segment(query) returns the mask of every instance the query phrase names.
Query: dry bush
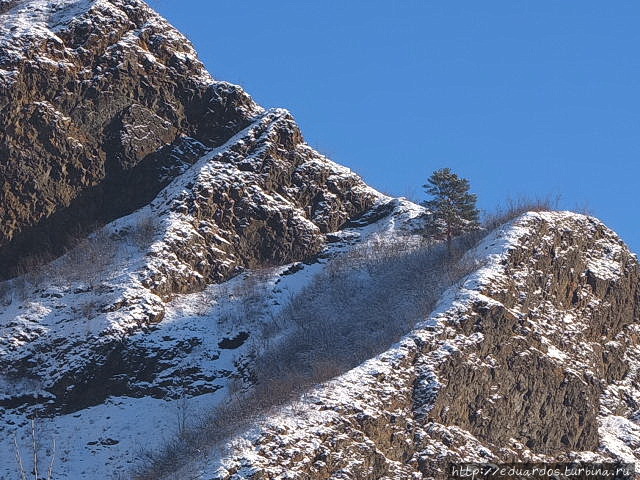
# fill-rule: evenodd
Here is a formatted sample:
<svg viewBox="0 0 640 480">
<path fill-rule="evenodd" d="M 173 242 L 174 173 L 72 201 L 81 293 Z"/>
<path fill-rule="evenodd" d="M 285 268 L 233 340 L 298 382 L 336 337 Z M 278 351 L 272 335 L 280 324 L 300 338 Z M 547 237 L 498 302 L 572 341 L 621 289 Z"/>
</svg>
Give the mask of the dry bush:
<svg viewBox="0 0 640 480">
<path fill-rule="evenodd" d="M 4 281 L 0 283 L 0 306 L 10 306 L 13 300 L 12 296 L 13 290 L 11 281 Z"/>
<path fill-rule="evenodd" d="M 587 201 L 584 201 L 584 202 L 576 204 L 574 208 L 573 209 L 574 212 L 582 214 L 588 216 L 593 216 L 595 215 L 594 211 Z"/>
<path fill-rule="evenodd" d="M 24 276 L 20 276 L 13 279 L 9 281 L 11 286 L 12 297 L 17 300 L 26 300 L 29 285 L 27 283 Z"/>
<path fill-rule="evenodd" d="M 292 298 L 282 311 L 268 322 L 260 335 L 253 335 L 253 351 L 250 355 L 255 358 L 252 374 L 252 385 L 247 389 L 239 379 L 232 380 L 230 388 L 230 401 L 186 428 L 182 426 L 173 440 L 158 451 L 143 453 L 140 468 L 134 477 L 140 480 L 155 479 L 172 473 L 205 449 L 226 439 L 230 435 L 249 426 L 260 416 L 275 406 L 292 404 L 312 386 L 332 378 L 385 350 L 413 327 L 415 323 L 428 317 L 442 291 L 478 267 L 472 261 L 460 261 L 469 244 L 474 244 L 483 236 L 479 231 L 454 241 L 451 246 L 416 242 L 400 237 L 389 241 L 373 238 L 371 243 L 363 243 L 331 261 L 324 273 L 315 278 L 309 286 Z M 248 306 L 238 308 L 245 314 L 253 314 L 254 300 L 250 295 L 246 298 Z"/>
<path fill-rule="evenodd" d="M 18 264 L 13 268 L 12 275 L 16 278 L 22 278 L 23 281 L 36 289 L 41 287 L 50 274 L 50 270 L 47 264 L 51 259 L 51 257 L 41 254 L 32 254 L 20 260 Z"/>
<path fill-rule="evenodd" d="M 118 244 L 117 240 L 102 230 L 89 237 L 78 242 L 75 248 L 69 251 L 61 263 L 59 268 L 55 273 L 64 281 L 69 281 L 84 282 L 91 288 L 96 288 L 104 278 L 107 270 L 113 263 L 117 252 Z"/>
<path fill-rule="evenodd" d="M 293 374 L 266 384 L 256 386 L 256 391 L 249 396 L 233 395 L 228 402 L 217 407 L 208 415 L 198 418 L 196 414 L 191 414 L 191 424 L 184 424 L 178 427 L 179 433 L 159 451 L 145 451 L 139 453 L 139 466 L 137 471 L 133 472 L 133 477 L 137 480 L 156 480 L 175 473 L 184 463 L 203 454 L 203 448 L 220 443 L 237 431 L 247 428 L 272 407 L 291 401 L 302 391 L 300 387 L 304 384 L 297 375 Z"/>
<path fill-rule="evenodd" d="M 549 211 L 557 209 L 560 200 L 560 196 L 545 196 L 547 197 L 531 198 L 523 197 L 516 199 L 508 199 L 503 207 L 498 207 L 495 212 L 487 216 L 483 220 L 482 224 L 483 228 L 490 231 L 529 211 Z"/>
<path fill-rule="evenodd" d="M 134 227 L 131 233 L 131 238 L 138 247 L 143 250 L 149 247 L 152 243 L 157 233 L 158 227 L 156 218 L 149 214 L 150 215 L 141 216 L 138 222 Z"/>
<path fill-rule="evenodd" d="M 73 246 L 66 251 L 63 259 L 59 262 L 52 263 L 56 257 L 53 253 L 53 247 L 43 249 L 42 253 L 32 254 L 21 259 L 9 273 L 15 292 L 14 296 L 23 300 L 23 296 L 29 288 L 38 289 L 47 283 L 52 282 L 85 281 L 92 287 L 97 283 L 105 269 L 110 265 L 115 256 L 117 248 L 117 241 L 102 230 L 87 237 L 84 230 L 77 229 L 70 233 L 63 244 Z"/>
<path fill-rule="evenodd" d="M 77 308 L 73 307 L 74 312 L 78 319 L 87 320 L 91 320 L 97 316 L 99 305 L 98 301 L 94 299 L 83 302 Z"/>
</svg>

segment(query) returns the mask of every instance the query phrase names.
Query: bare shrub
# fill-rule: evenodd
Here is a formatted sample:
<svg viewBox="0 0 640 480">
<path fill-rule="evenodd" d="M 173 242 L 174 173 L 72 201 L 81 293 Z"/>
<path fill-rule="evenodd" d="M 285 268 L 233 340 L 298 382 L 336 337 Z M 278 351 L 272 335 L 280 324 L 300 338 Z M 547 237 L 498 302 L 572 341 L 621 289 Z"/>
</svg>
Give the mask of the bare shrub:
<svg viewBox="0 0 640 480">
<path fill-rule="evenodd" d="M 73 230 L 63 242 L 65 246 L 73 246 L 68 249 L 60 262 L 53 262 L 56 257 L 51 248 L 46 248 L 40 253 L 34 253 L 21 259 L 10 271 L 9 275 L 17 288 L 18 298 L 28 286 L 36 290 L 51 281 L 85 281 L 93 287 L 97 282 L 106 268 L 110 265 L 115 256 L 117 248 L 116 239 L 112 237 L 103 230 L 98 230 L 87 238 L 85 230 L 78 228 Z"/>
<path fill-rule="evenodd" d="M 64 242 L 64 246 L 73 246 L 65 252 L 64 259 L 54 268 L 49 264 L 56 258 L 51 249 L 45 249 L 40 253 L 34 253 L 20 260 L 8 275 L 13 278 L 23 277 L 26 282 L 35 288 L 39 288 L 50 278 L 73 281 L 85 281 L 93 287 L 100 278 L 105 269 L 113 262 L 117 248 L 117 238 L 112 236 L 103 229 L 98 229 L 88 237 L 85 229 L 75 228 L 70 232 Z M 132 230 L 130 237 L 140 248 L 145 248 L 150 245 L 157 232 L 157 221 L 152 215 L 140 217 L 139 221 Z"/>
<path fill-rule="evenodd" d="M 247 319 L 253 319 L 261 317 L 264 313 L 264 300 L 266 292 L 266 280 L 272 276 L 274 268 L 264 268 L 255 271 L 249 272 L 244 276 L 243 280 L 233 285 L 229 292 L 229 296 L 234 299 L 234 311 L 232 315 L 238 319 L 236 323 L 240 324 L 245 323 Z"/>
<path fill-rule="evenodd" d="M 140 249 L 145 249 L 149 247 L 153 241 L 156 235 L 158 227 L 156 218 L 149 214 L 150 215 L 141 216 L 138 222 L 134 227 L 131 233 L 131 238 Z"/>
<path fill-rule="evenodd" d="M 13 279 L 9 281 L 11 285 L 11 289 L 13 297 L 17 300 L 26 300 L 27 296 L 28 285 L 24 277 L 25 276 L 20 276 Z"/>
<path fill-rule="evenodd" d="M 32 254 L 21 259 L 12 270 L 12 275 L 16 278 L 20 277 L 27 283 L 36 289 L 42 286 L 50 273 L 47 262 L 51 260 L 49 256 L 42 254 Z"/>
<path fill-rule="evenodd" d="M 10 306 L 13 300 L 12 296 L 13 290 L 11 281 L 0 282 L 0 306 Z"/>
<path fill-rule="evenodd" d="M 161 449 L 157 451 L 145 451 L 140 453 L 139 458 L 140 463 L 137 471 L 133 472 L 133 477 L 137 480 L 155 480 L 174 473 L 188 461 L 202 454 L 203 448 L 219 443 L 237 431 L 249 427 L 262 414 L 267 411 L 275 405 L 279 405 L 294 398 L 293 392 L 300 392 L 299 385 L 299 380 L 294 374 L 263 385 L 256 386 L 257 392 L 247 396 L 237 394 L 232 396 L 228 402 L 217 407 L 210 414 L 200 418 L 191 415 L 192 426 L 185 428 Z"/>
<path fill-rule="evenodd" d="M 534 198 L 521 197 L 517 199 L 508 199 L 505 203 L 505 205 L 498 208 L 491 215 L 486 215 L 483 220 L 482 225 L 485 230 L 492 230 L 525 213 L 531 211 L 549 211 L 557 209 L 560 200 L 560 196 L 546 196 Z"/>
<path fill-rule="evenodd" d="M 20 448 L 17 437 L 14 433 L 14 441 L 15 455 L 18 472 L 21 480 L 26 480 L 30 479 L 37 480 L 53 480 L 54 466 L 56 451 L 55 437 L 52 441 L 51 447 L 46 453 L 49 458 L 48 462 L 42 451 L 42 443 L 41 432 L 35 418 L 31 420 L 30 441 L 29 447 L 24 450 Z"/>
<path fill-rule="evenodd" d="M 443 244 L 426 245 L 413 243 L 409 238 L 399 237 L 390 242 L 377 239 L 352 249 L 348 254 L 335 260 L 335 264 L 292 300 L 282 312 L 280 322 L 285 325 L 295 325 L 295 330 L 282 342 L 278 342 L 273 348 L 256 359 L 255 375 L 258 382 L 269 383 L 296 372 L 300 384 L 309 385 L 329 379 L 338 371 L 343 371 L 382 351 L 409 331 L 414 324 L 427 316 L 444 288 L 457 278 L 450 278 L 463 270 L 451 270 L 450 265 L 458 261 L 461 254 L 453 256 Z"/>
<path fill-rule="evenodd" d="M 99 304 L 96 299 L 92 299 L 86 301 L 82 303 L 77 307 L 72 307 L 74 312 L 78 319 L 91 320 L 96 317 L 98 309 Z"/>
<path fill-rule="evenodd" d="M 188 397 L 184 393 L 183 392 L 175 404 L 175 412 L 177 428 L 177 434 L 179 438 L 185 436 L 189 426 L 190 426 L 190 419 L 192 414 L 191 409 L 191 405 Z"/>
<path fill-rule="evenodd" d="M 103 279 L 106 271 L 113 264 L 117 251 L 117 240 L 103 230 L 101 230 L 91 236 L 82 240 L 71 250 L 67 254 L 56 273 L 64 280 L 84 282 L 91 288 L 95 288 Z"/>
<path fill-rule="evenodd" d="M 584 202 L 576 204 L 574 208 L 573 209 L 574 212 L 582 214 L 588 216 L 595 216 L 594 211 L 593 209 L 587 201 L 584 201 Z"/>
</svg>

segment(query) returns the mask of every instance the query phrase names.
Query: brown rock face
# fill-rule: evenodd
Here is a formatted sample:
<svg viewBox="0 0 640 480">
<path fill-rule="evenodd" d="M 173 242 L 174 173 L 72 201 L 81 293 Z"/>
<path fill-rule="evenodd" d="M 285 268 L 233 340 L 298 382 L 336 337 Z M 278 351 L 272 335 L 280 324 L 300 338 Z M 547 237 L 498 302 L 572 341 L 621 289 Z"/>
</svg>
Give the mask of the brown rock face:
<svg viewBox="0 0 640 480">
<path fill-rule="evenodd" d="M 2 3 L 0 10 L 0 241 L 0 271 L 4 277 L 10 275 L 17 260 L 44 249 L 59 254 L 68 237 L 132 211 L 149 201 L 174 176 L 182 171 L 189 158 L 172 159 L 172 152 L 187 145 L 196 146 L 201 150 L 219 145 L 246 126 L 262 110 L 239 87 L 211 80 L 188 41 L 140 0 L 61 1 L 35 5 L 31 0 Z"/>
<path fill-rule="evenodd" d="M 444 478 L 449 461 L 510 461 L 603 459 L 620 458 L 621 444 L 637 462 L 639 438 L 630 434 L 638 411 L 640 346 L 638 333 L 640 320 L 640 268 L 636 259 L 615 235 L 595 219 L 574 214 L 549 212 L 527 215 L 503 233 L 491 236 L 477 251 L 480 256 L 496 248 L 504 254 L 490 258 L 481 276 L 472 276 L 434 317 L 393 349 L 309 394 L 306 406 L 264 423 L 262 436 L 256 440 L 250 454 L 233 452 L 219 464 L 226 466 L 216 478 L 229 479 L 240 469 L 253 469 L 257 478 L 274 479 L 287 472 L 288 478 L 322 479 L 349 478 L 367 479 Z M 628 422 L 629 427 L 606 427 Z M 292 451 L 298 453 L 295 462 L 290 461 Z"/>
<path fill-rule="evenodd" d="M 151 217 L 172 219 L 161 242 L 156 244 L 143 283 L 159 295 L 189 291 L 209 283 L 226 280 L 241 268 L 254 268 L 286 264 L 318 253 L 324 244 L 324 234 L 338 229 L 350 219 L 372 206 L 379 195 L 364 184 L 358 176 L 326 159 L 304 143 L 300 130 L 289 113 L 284 110 L 275 109 L 266 113 L 256 122 L 204 161 L 196 165 L 151 204 Z"/>
<path fill-rule="evenodd" d="M 599 400 L 606 386 L 621 381 L 630 369 L 616 340 L 630 341 L 633 326 L 640 320 L 640 273 L 636 260 L 602 224 L 585 220 L 581 223 L 569 221 L 555 227 L 541 219 L 532 220 L 536 234 L 511 253 L 505 269 L 505 277 L 516 279 L 508 284 L 492 285 L 488 295 L 502 304 L 495 307 L 478 305 L 460 326 L 466 334 L 481 333 L 485 340 L 476 346 L 471 357 L 462 355 L 444 364 L 439 376 L 444 384 L 431 415 L 444 421 L 453 423 L 496 445 L 507 445 L 513 438 L 537 452 L 597 449 L 599 445 L 598 426 Z M 613 273 L 606 270 L 607 265 L 620 265 L 620 271 Z"/>
<path fill-rule="evenodd" d="M 168 391 L 157 388 L 133 388 L 130 383 L 152 381 L 163 367 L 144 356 L 147 350 L 126 344 L 127 337 L 152 329 L 164 318 L 166 304 L 174 294 L 191 292 L 230 278 L 243 269 L 286 264 L 313 256 L 324 247 L 326 233 L 336 231 L 382 198 L 354 173 L 335 164 L 308 146 L 290 113 L 279 109 L 264 111 L 239 87 L 211 79 L 187 40 L 140 0 L 27 0 L 0 2 L 0 281 L 35 262 L 40 263 L 78 244 L 57 260 L 2 285 L 0 300 L 5 307 L 34 299 L 51 307 L 43 317 L 25 326 L 22 316 L 0 312 L 0 379 L 36 378 L 55 399 L 46 406 L 53 411 L 72 411 L 103 402 L 109 395 L 164 396 Z M 80 339 L 57 326 L 77 321 L 102 324 L 102 329 Z M 42 404 L 36 395 L 9 392 L 0 401 L 0 408 Z M 90 230 L 102 226 L 93 238 L 76 242 Z M 51 361 L 33 361 L 39 355 Z"/>
</svg>

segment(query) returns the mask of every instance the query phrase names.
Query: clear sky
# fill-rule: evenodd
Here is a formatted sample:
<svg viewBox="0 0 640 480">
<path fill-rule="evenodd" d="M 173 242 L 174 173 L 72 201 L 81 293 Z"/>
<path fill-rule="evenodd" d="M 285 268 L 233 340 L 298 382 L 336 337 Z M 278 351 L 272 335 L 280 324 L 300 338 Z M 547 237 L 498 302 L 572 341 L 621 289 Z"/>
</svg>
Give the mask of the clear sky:
<svg viewBox="0 0 640 480">
<path fill-rule="evenodd" d="M 431 171 L 446 166 L 469 179 L 482 209 L 490 210 L 508 198 L 561 196 L 560 208 L 588 210 L 621 234 L 635 251 L 640 251 L 640 228 L 637 211 L 640 182 L 640 1 L 463 0 L 453 1 L 405 0 L 250 0 L 149 0 L 152 5 L 190 38 L 214 77 L 242 85 L 264 107 L 287 107 L 296 117 L 309 144 L 362 175 L 368 183 L 386 193 L 424 199 L 421 188 Z"/>
</svg>

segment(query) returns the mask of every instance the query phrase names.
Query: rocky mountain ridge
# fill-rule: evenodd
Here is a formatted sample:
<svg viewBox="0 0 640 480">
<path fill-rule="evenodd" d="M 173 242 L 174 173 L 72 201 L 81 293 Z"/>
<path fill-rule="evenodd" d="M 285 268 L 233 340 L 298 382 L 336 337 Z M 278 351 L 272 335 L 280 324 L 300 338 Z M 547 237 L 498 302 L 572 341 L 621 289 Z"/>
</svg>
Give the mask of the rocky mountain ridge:
<svg viewBox="0 0 640 480">
<path fill-rule="evenodd" d="M 638 464 L 640 457 L 640 429 L 637 399 L 640 395 L 639 295 L 638 280 L 640 269 L 636 258 L 613 232 L 595 219 L 565 212 L 530 213 L 495 231 L 468 255 L 481 260 L 481 268 L 444 294 L 436 311 L 398 344 L 376 358 L 305 395 L 302 399 L 265 418 L 254 428 L 229 442 L 225 450 L 206 455 L 178 474 L 183 478 L 248 479 L 370 479 L 445 478 L 449 462 L 595 461 L 621 461 Z"/>
<path fill-rule="evenodd" d="M 161 321 L 174 294 L 203 289 L 209 283 L 225 280 L 247 267 L 272 266 L 306 258 L 323 248 L 323 233 L 344 223 L 351 213 L 364 207 L 348 200 L 376 199 L 384 206 L 388 200 L 362 184 L 350 171 L 332 163 L 302 143 L 294 144 L 290 150 L 281 149 L 278 135 L 296 133 L 295 126 L 288 112 L 278 110 L 268 112 L 244 131 L 221 147 L 206 155 L 165 189 L 147 206 L 106 226 L 88 241 L 37 273 L 7 283 L 3 330 L 0 339 L 2 373 L 9 378 L 47 378 L 41 386 L 56 398 L 50 405 L 68 411 L 99 403 L 109 394 L 127 387 L 107 380 L 126 372 L 130 377 L 125 384 L 137 375 L 125 365 L 132 361 L 122 348 L 129 335 L 152 329 Z M 87 318 L 94 325 L 91 329 L 93 340 L 85 339 L 85 332 L 70 333 L 76 322 Z M 280 155 L 297 155 L 296 148 L 307 155 L 298 157 L 300 163 L 276 163 Z M 294 180 L 280 194 L 270 188 L 277 184 L 278 176 Z M 304 209 L 295 205 L 314 198 L 321 207 Z M 16 406 L 17 399 L 7 394 L 4 405 Z M 19 298 L 15 290 L 18 285 L 29 290 Z M 32 358 L 43 354 L 48 360 L 34 363 Z M 41 308 L 31 309 L 29 301 L 40 301 Z M 269 164 L 268 175 L 260 172 Z M 347 193 L 340 198 L 340 187 Z"/>
<path fill-rule="evenodd" d="M 206 152 L 221 145 L 266 114 L 239 86 L 211 79 L 188 40 L 140 0 L 23 0 L 4 3 L 0 17 L 0 148 L 0 270 L 6 277 L 21 271 L 20 263 L 28 265 L 59 254 L 90 229 L 129 213 L 151 201 L 159 191 Z M 284 189 L 299 164 L 316 153 L 303 148 L 303 138 L 291 118 L 288 126 L 274 134 L 276 144 L 266 154 L 260 173 L 269 177 L 267 188 Z M 337 192 L 350 195 L 354 205 L 347 214 L 357 213 L 372 203 L 370 198 L 357 199 L 350 192 Z M 299 195 L 298 200 L 320 210 L 323 199 Z M 297 172 L 298 189 L 305 183 L 305 172 Z M 336 228 L 334 219 L 320 229 Z M 244 257 L 250 261 L 254 251 Z"/>
<path fill-rule="evenodd" d="M 236 338 L 251 327 L 222 320 L 209 332 L 189 321 L 182 327 L 167 326 L 173 333 L 160 335 L 167 323 L 157 326 L 167 316 L 175 320 L 174 295 L 203 291 L 209 284 L 228 280 L 248 268 L 271 268 L 314 257 L 325 249 L 327 236 L 374 207 L 390 200 L 364 184 L 356 174 L 334 163 L 307 146 L 292 116 L 283 109 L 264 110 L 239 87 L 210 78 L 188 40 L 140 0 L 3 0 L 0 6 L 0 259 L 0 278 L 15 277 L 0 284 L 0 407 L 7 422 L 0 429 L 23 424 L 26 415 L 57 416 L 104 407 L 117 397 L 160 399 L 215 393 L 247 363 Z M 198 368 L 190 352 L 205 349 Z M 211 307 L 221 302 L 209 297 Z"/>
<path fill-rule="evenodd" d="M 139 444 L 153 450 L 185 434 L 188 419 L 203 418 L 242 391 L 250 396 L 257 360 L 273 340 L 285 347 L 296 326 L 283 321 L 281 313 L 295 302 L 304 308 L 309 286 L 321 288 L 316 279 L 343 273 L 344 287 L 373 285 L 366 263 L 380 263 L 380 253 L 401 245 L 421 249 L 420 227 L 424 209 L 404 199 L 391 199 L 368 187 L 357 175 L 308 147 L 291 114 L 281 109 L 264 109 L 239 87 L 211 78 L 187 40 L 141 0 L 0 0 L 0 277 L 12 279 L 0 283 L 0 480 L 16 478 L 15 451 L 29 452 L 32 417 L 37 416 L 41 461 L 55 458 L 57 479 L 129 478 L 146 457 Z M 457 263 L 447 266 L 465 278 L 447 291 L 429 318 L 387 318 L 408 333 L 397 345 L 376 345 L 385 352 L 263 415 L 251 426 L 220 444 L 203 444 L 196 455 L 176 466 L 167 478 L 240 479 L 373 479 L 440 478 L 449 460 L 616 459 L 640 461 L 638 262 L 619 238 L 596 219 L 566 212 L 532 212 L 497 229 Z M 352 278 L 345 274 L 344 259 L 354 257 L 363 267 Z M 344 318 L 344 329 L 357 323 Z"/>
</svg>

